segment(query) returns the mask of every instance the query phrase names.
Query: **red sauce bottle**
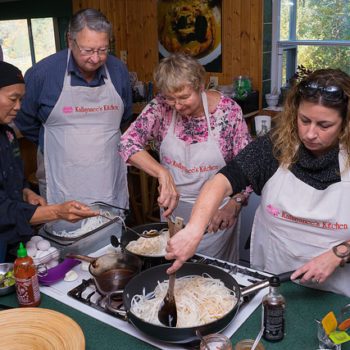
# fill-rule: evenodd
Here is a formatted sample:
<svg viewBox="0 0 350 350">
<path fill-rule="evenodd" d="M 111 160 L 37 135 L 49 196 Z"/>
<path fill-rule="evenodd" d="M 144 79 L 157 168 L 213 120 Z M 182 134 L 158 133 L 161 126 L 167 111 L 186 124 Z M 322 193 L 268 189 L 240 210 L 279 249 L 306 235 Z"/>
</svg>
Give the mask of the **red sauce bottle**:
<svg viewBox="0 0 350 350">
<path fill-rule="evenodd" d="M 38 278 L 36 268 L 33 261 L 31 257 L 27 255 L 27 251 L 22 242 L 21 242 L 19 247 L 17 251 L 17 258 L 14 263 L 14 275 L 16 282 L 15 284 L 16 288 L 17 297 L 19 305 L 23 307 L 34 307 L 39 305 L 41 299 Z"/>
</svg>

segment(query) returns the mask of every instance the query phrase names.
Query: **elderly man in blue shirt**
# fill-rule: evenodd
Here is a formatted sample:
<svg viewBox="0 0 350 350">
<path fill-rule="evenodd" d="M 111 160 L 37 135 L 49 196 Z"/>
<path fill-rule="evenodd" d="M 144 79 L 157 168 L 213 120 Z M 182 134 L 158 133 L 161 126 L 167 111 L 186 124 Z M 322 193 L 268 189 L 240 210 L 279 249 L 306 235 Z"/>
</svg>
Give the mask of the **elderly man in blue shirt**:
<svg viewBox="0 0 350 350">
<path fill-rule="evenodd" d="M 132 97 L 128 71 L 125 65 L 118 59 L 108 53 L 112 30 L 111 25 L 102 13 L 94 9 L 85 9 L 76 13 L 70 21 L 67 37 L 69 48 L 61 51 L 44 59 L 27 71 L 25 76 L 26 86 L 26 93 L 15 123 L 25 137 L 39 145 L 37 174 L 41 194 L 46 196 L 48 203 L 57 203 L 75 198 L 86 203 L 101 201 L 124 208 L 128 207 L 126 168 L 117 151 L 120 135 L 120 125 L 132 116 Z"/>
</svg>

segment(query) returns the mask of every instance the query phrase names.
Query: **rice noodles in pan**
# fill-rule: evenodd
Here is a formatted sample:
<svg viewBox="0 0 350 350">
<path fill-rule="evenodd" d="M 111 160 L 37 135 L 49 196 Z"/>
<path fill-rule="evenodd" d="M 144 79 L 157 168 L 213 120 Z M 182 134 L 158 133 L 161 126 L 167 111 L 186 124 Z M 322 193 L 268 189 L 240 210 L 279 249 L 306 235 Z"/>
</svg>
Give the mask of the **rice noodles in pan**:
<svg viewBox="0 0 350 350">
<path fill-rule="evenodd" d="M 175 288 L 175 296 L 177 311 L 177 328 L 195 327 L 215 321 L 221 318 L 233 309 L 237 302 L 237 299 L 234 292 L 227 288 L 221 280 L 212 278 L 207 274 L 202 276 L 187 276 L 176 279 Z M 168 289 L 168 280 L 158 284 L 154 291 L 146 295 L 135 295 L 131 302 L 131 312 L 142 320 L 152 324 L 161 325 L 158 316 L 158 311 Z"/>
<path fill-rule="evenodd" d="M 127 244 L 126 249 L 131 252 L 138 255 L 149 256 L 164 256 L 166 253 L 166 248 L 167 242 L 169 238 L 169 233 L 168 229 L 164 229 L 160 231 L 163 233 L 158 236 L 147 238 L 141 237 L 136 240 L 131 241 Z M 151 231 L 145 231 L 142 233 L 146 233 Z"/>
</svg>

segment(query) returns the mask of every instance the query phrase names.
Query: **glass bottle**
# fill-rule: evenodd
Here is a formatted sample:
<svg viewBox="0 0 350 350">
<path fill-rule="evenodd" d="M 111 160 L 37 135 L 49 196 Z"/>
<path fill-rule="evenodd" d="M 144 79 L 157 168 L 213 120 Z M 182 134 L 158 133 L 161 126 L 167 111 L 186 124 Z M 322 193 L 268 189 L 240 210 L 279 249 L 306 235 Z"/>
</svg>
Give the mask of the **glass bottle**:
<svg viewBox="0 0 350 350">
<path fill-rule="evenodd" d="M 258 132 L 258 136 L 262 136 L 268 133 L 268 129 L 267 127 L 266 120 L 262 120 L 261 129 L 259 133 Z"/>
<path fill-rule="evenodd" d="M 14 263 L 14 273 L 17 297 L 19 305 L 23 307 L 34 307 L 39 305 L 41 299 L 38 278 L 36 268 L 33 261 L 31 257 L 27 255 L 27 251 L 22 242 L 21 242 L 17 251 L 17 257 Z"/>
<path fill-rule="evenodd" d="M 285 299 L 280 293 L 278 289 L 280 282 L 278 277 L 274 276 L 270 278 L 270 289 L 268 294 L 264 296 L 262 301 L 263 315 L 263 321 L 264 329 L 263 336 L 265 340 L 276 342 L 282 340 L 284 336 L 285 324 L 285 308 L 286 306 Z"/>
</svg>

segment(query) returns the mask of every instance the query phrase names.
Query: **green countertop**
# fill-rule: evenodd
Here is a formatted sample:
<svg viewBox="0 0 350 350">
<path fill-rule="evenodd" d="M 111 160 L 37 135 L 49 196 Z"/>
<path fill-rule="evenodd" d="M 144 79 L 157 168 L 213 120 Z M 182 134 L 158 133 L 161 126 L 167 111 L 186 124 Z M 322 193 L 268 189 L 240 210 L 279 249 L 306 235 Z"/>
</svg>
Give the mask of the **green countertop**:
<svg viewBox="0 0 350 350">
<path fill-rule="evenodd" d="M 322 319 L 330 310 L 334 311 L 336 315 L 339 315 L 341 308 L 350 302 L 350 298 L 331 293 L 323 292 L 307 288 L 289 282 L 283 284 L 280 289 L 286 300 L 286 334 L 284 339 L 280 342 L 276 343 L 272 343 L 262 340 L 266 350 L 318 350 L 317 329 L 315 319 Z M 85 337 L 87 350 L 137 349 L 138 350 L 154 349 L 156 348 L 87 315 L 76 310 L 42 293 L 42 301 L 40 307 L 45 308 L 52 309 L 63 313 L 75 320 L 83 330 Z M 261 307 L 259 307 L 231 338 L 233 344 L 236 344 L 239 340 L 247 338 L 255 338 L 259 330 L 261 318 Z M 0 297 L 0 303 L 12 306 L 17 306 L 17 302 L 15 294 Z M 342 350 L 350 350 L 350 342 L 342 344 Z"/>
</svg>

